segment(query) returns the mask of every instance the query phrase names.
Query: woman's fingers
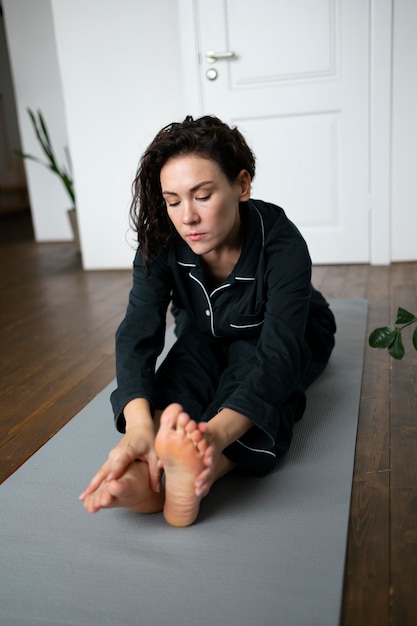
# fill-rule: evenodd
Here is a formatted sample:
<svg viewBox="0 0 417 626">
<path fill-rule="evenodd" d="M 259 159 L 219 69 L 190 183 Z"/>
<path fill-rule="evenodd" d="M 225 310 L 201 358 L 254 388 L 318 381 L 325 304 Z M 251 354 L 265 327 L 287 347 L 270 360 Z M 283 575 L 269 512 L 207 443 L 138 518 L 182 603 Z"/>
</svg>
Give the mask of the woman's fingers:
<svg viewBox="0 0 417 626">
<path fill-rule="evenodd" d="M 131 463 L 139 458 L 138 455 L 130 444 L 123 446 L 118 446 L 112 450 L 109 456 L 109 459 L 103 467 L 107 467 L 107 474 L 105 478 L 109 481 L 120 478 L 126 469 Z"/>
<path fill-rule="evenodd" d="M 196 479 L 194 484 L 195 488 L 195 492 L 197 496 L 203 496 L 207 495 L 210 489 L 211 481 L 211 471 L 208 469 L 204 469 Z"/>
<path fill-rule="evenodd" d="M 155 452 L 151 452 L 146 458 L 146 462 L 148 463 L 150 482 L 151 487 L 154 492 L 159 493 L 161 489 L 161 485 L 160 481 L 161 477 L 161 465 Z"/>
<path fill-rule="evenodd" d="M 88 486 L 81 495 L 79 499 L 84 500 L 89 495 L 96 491 L 104 481 L 107 481 L 120 478 L 129 464 L 135 460 L 135 453 L 133 449 L 130 445 L 120 445 L 120 444 L 109 453 L 109 458 L 102 466 L 91 480 Z"/>
<path fill-rule="evenodd" d="M 153 447 L 154 439 L 154 433 L 147 429 L 143 432 L 136 429 L 132 432 L 126 433 L 117 446 L 110 451 L 109 456 L 107 460 L 93 477 L 85 491 L 81 494 L 80 499 L 84 500 L 98 489 L 105 481 L 117 480 L 121 478 L 130 464 L 137 460 L 141 460 L 147 462 L 149 466 L 150 482 L 150 486 L 157 494 L 160 490 L 160 469 L 157 456 Z"/>
<path fill-rule="evenodd" d="M 105 479 L 109 469 L 106 469 L 107 461 L 99 470 L 90 482 L 88 486 L 80 496 L 80 500 L 84 500 L 87 496 L 94 492 L 102 483 Z"/>
</svg>

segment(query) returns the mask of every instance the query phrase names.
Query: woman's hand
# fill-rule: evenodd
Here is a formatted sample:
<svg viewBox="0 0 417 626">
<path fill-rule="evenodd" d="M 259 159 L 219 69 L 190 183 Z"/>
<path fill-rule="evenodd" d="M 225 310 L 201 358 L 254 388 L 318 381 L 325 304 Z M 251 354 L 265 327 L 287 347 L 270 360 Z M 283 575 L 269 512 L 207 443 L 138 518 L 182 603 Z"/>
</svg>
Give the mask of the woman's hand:
<svg viewBox="0 0 417 626">
<path fill-rule="evenodd" d="M 144 413 L 140 411 L 141 407 L 135 400 L 125 407 L 126 423 L 126 433 L 114 449 L 110 451 L 108 458 L 92 479 L 85 491 L 81 494 L 80 499 L 84 500 L 87 496 L 95 492 L 104 482 L 121 478 L 129 465 L 136 460 L 141 460 L 148 464 L 150 479 L 150 485 L 153 491 L 160 493 L 160 469 L 158 465 L 158 458 L 154 447 L 155 435 L 154 425 L 149 411 Z"/>
</svg>

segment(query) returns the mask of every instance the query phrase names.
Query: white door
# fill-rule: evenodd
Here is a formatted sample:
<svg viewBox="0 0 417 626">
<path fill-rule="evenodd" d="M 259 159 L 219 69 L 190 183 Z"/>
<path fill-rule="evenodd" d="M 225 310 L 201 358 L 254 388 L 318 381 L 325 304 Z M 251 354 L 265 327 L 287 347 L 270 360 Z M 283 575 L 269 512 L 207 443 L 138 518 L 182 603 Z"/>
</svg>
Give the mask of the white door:
<svg viewBox="0 0 417 626">
<path fill-rule="evenodd" d="M 241 129 L 257 156 L 257 174 L 254 182 L 253 196 L 281 205 L 306 238 L 314 263 L 343 263 L 368 262 L 370 258 L 369 227 L 369 53 L 370 47 L 369 0 L 217 0 L 195 0 L 196 43 L 199 49 L 199 77 L 203 113 L 214 114 Z M 210 50 L 220 54 L 209 57 Z"/>
</svg>

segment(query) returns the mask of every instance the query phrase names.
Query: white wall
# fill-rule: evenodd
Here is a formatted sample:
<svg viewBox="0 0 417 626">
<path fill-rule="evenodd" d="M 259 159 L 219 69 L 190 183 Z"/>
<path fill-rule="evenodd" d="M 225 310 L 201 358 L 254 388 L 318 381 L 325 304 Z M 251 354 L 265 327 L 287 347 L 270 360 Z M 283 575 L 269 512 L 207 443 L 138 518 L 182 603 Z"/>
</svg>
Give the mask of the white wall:
<svg viewBox="0 0 417 626">
<path fill-rule="evenodd" d="M 18 111 L 18 117 L 24 151 L 42 156 L 26 112 L 26 107 L 41 108 L 47 121 L 56 151 L 64 159 L 63 147 L 69 145 L 73 163 L 79 224 L 81 233 L 83 265 L 87 269 L 131 267 L 133 255 L 133 234 L 129 231 L 128 210 L 131 198 L 131 185 L 140 155 L 160 127 L 184 116 L 181 79 L 181 66 L 177 3 L 169 0 L 69 0 L 2 0 Z M 52 173 L 36 164 L 25 161 L 36 241 L 71 239 L 66 210 L 69 206 L 68 198 L 59 181 Z"/>
<path fill-rule="evenodd" d="M 391 227 L 392 237 L 391 244 L 393 261 L 417 260 L 417 65 L 417 2 L 413 0 L 394 0 L 393 29 L 393 82 L 392 115 L 392 210 Z"/>
<path fill-rule="evenodd" d="M 129 234 L 130 245 L 126 240 L 128 229 L 128 210 L 131 198 L 131 185 L 140 156 L 157 131 L 164 125 L 184 116 L 182 96 L 180 50 L 176 1 L 168 0 L 99 0 L 52 0 L 52 4 L 67 117 L 67 123 L 74 168 L 84 267 L 88 269 L 130 267 L 133 259 L 133 234 Z"/>
<path fill-rule="evenodd" d="M 17 112 L 23 151 L 41 157 L 42 153 L 33 131 L 26 108 L 41 109 L 44 115 L 52 137 L 58 160 L 64 161 L 63 147 L 68 144 L 65 122 L 64 104 L 58 64 L 50 0 L 3 0 L 4 19 L 15 92 Z M 25 161 L 26 173 L 36 240 L 40 241 L 59 240 L 68 240 L 72 238 L 66 211 L 70 206 L 70 200 L 58 178 L 48 170 L 33 162 Z"/>
</svg>

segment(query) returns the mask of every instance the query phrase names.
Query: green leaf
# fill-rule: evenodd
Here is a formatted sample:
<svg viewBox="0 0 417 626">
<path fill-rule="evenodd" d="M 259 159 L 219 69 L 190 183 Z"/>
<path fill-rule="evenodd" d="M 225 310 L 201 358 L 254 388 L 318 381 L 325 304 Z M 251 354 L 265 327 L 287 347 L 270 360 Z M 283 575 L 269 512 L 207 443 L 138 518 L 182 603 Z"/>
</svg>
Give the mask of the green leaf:
<svg viewBox="0 0 417 626">
<path fill-rule="evenodd" d="M 387 327 L 383 327 L 375 329 L 369 336 L 369 345 L 374 348 L 389 348 L 395 340 L 397 329 L 394 327 L 391 326 Z"/>
<path fill-rule="evenodd" d="M 416 350 L 417 350 L 417 326 L 414 330 L 412 338 L 413 345 Z"/>
<path fill-rule="evenodd" d="M 50 167 L 49 164 L 34 156 L 29 154 L 18 151 L 15 151 L 15 154 L 23 158 L 29 159 L 37 162 L 45 167 Z"/>
<path fill-rule="evenodd" d="M 400 307 L 398 309 L 397 315 L 396 324 L 403 324 L 410 323 L 416 320 L 417 320 L 416 316 L 415 315 Z"/>
<path fill-rule="evenodd" d="M 48 146 L 52 147 L 52 144 L 50 139 L 48 130 L 44 119 L 40 110 L 38 110 L 38 116 L 39 124 L 42 129 L 44 137 Z"/>
<path fill-rule="evenodd" d="M 394 334 L 395 334 L 394 340 L 390 346 L 388 350 L 390 355 L 394 358 L 399 360 L 403 358 L 405 352 L 401 336 L 401 331 L 398 329 L 396 329 Z"/>
<path fill-rule="evenodd" d="M 30 116 L 32 123 L 34 131 L 43 151 L 46 156 L 47 156 L 48 160 L 50 160 L 50 155 L 48 149 L 48 145 L 46 144 L 44 136 L 43 136 L 34 112 L 29 108 L 27 110 Z"/>
<path fill-rule="evenodd" d="M 50 140 L 48 131 L 40 110 L 38 110 L 38 131 L 39 137 L 42 137 L 41 142 L 45 153 L 48 157 L 50 161 L 52 170 L 59 174 L 59 171 L 57 163 L 52 144 Z"/>
</svg>

